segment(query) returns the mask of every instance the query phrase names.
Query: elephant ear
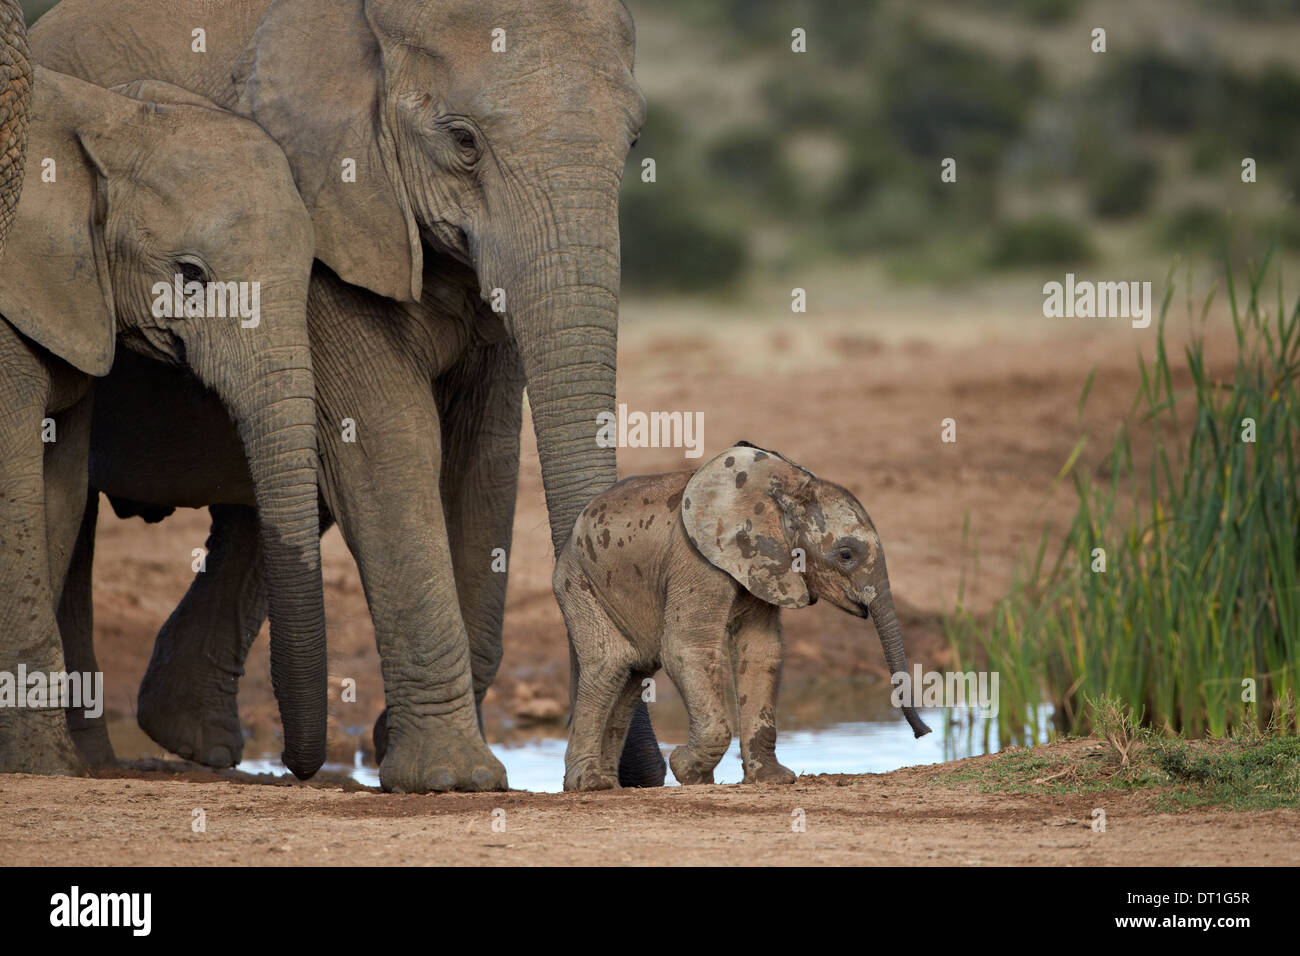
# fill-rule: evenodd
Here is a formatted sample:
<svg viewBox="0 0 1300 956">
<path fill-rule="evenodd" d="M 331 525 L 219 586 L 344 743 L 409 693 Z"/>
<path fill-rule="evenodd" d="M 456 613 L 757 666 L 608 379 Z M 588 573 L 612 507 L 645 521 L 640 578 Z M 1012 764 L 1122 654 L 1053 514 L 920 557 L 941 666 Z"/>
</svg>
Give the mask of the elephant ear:
<svg viewBox="0 0 1300 956">
<path fill-rule="evenodd" d="M 754 596 L 773 605 L 792 608 L 805 606 L 812 601 L 802 573 L 794 569 L 795 504 L 801 489 L 814 476 L 776 453 L 743 443 L 719 454 L 699 469 L 684 488 L 681 509 L 683 525 L 693 545 L 710 563 L 729 574 Z"/>
<path fill-rule="evenodd" d="M 112 366 L 116 340 L 116 320 L 104 234 L 108 211 L 107 173 L 94 152 L 94 133 L 80 133 L 56 114 L 63 97 L 57 75 L 38 69 L 34 86 L 32 119 L 28 151 L 29 168 L 12 230 L 0 259 L 0 314 L 23 334 L 88 375 L 103 376 Z"/>
<path fill-rule="evenodd" d="M 238 111 L 258 122 L 278 142 L 289 160 L 301 196 L 311 215 L 316 237 L 315 256 L 348 282 L 398 301 L 419 301 L 422 283 L 422 249 L 418 227 L 406 194 L 393 138 L 385 120 L 385 79 L 381 46 L 367 19 L 361 0 L 322 3 L 318 0 L 274 0 L 233 73 L 239 92 Z M 355 182 L 343 179 L 348 161 L 355 162 Z"/>
</svg>

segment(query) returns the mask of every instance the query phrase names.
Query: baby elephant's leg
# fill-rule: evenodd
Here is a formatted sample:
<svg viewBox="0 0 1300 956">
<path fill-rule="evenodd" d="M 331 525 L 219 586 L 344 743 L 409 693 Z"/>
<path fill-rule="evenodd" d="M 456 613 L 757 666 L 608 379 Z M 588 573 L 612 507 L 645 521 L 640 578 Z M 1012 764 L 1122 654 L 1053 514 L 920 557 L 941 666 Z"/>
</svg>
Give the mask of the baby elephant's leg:
<svg viewBox="0 0 1300 956">
<path fill-rule="evenodd" d="M 603 771 L 602 752 L 611 717 L 629 680 L 634 654 L 631 647 L 602 609 L 578 569 L 566 573 L 562 563 L 557 570 L 557 594 L 568 630 L 571 649 L 577 664 L 577 685 L 574 691 L 569 741 L 566 751 L 564 787 L 565 791 L 615 789 L 618 785 L 616 768 L 612 773 Z"/>
<path fill-rule="evenodd" d="M 730 745 L 732 734 L 725 694 L 728 667 L 723 649 L 729 600 L 720 602 L 704 597 L 697 602 L 672 602 L 666 607 L 663 655 L 665 668 L 682 695 L 688 714 L 689 728 L 688 743 L 673 750 L 669 763 L 674 775 L 680 784 L 712 783 L 714 769 Z"/>
<path fill-rule="evenodd" d="M 747 603 L 738 616 L 729 644 L 740 720 L 740 743 L 745 782 L 793 783 L 797 776 L 777 761 L 775 755 L 776 733 L 775 710 L 782 658 L 778 607 L 754 600 Z"/>
<path fill-rule="evenodd" d="M 643 691 L 643 682 L 652 675 L 653 671 L 633 669 L 620 692 L 611 712 L 602 744 L 600 768 L 602 774 L 618 780 L 618 769 L 633 714 L 642 697 Z"/>
</svg>

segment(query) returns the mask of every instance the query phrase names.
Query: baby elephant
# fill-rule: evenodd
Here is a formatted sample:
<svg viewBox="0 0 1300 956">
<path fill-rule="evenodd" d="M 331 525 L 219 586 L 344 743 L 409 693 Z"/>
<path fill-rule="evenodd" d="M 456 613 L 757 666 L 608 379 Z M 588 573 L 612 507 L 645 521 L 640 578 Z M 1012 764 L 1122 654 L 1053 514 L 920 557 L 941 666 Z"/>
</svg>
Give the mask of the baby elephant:
<svg viewBox="0 0 1300 956">
<path fill-rule="evenodd" d="M 565 790 L 609 789 L 617 786 L 617 759 L 644 680 L 662 664 L 684 698 L 689 718 L 689 742 L 672 752 L 670 766 L 681 784 L 709 783 L 732 738 L 724 681 L 730 668 L 739 707 L 741 753 L 745 782 L 793 782 L 795 774 L 775 760 L 775 708 L 781 665 L 779 608 L 806 606 L 821 597 L 857 617 L 873 617 L 891 674 L 907 671 L 880 540 L 864 508 L 848 491 L 813 475 L 780 455 L 743 442 L 713 458 L 697 471 L 628 478 L 595 498 L 581 514 L 557 564 L 552 585 L 565 618 L 578 672 L 566 760 Z M 917 738 L 930 731 L 912 707 L 902 710 Z"/>
<path fill-rule="evenodd" d="M 93 377 L 108 373 L 119 344 L 146 356 L 187 367 L 224 402 L 243 442 L 262 523 L 270 613 L 273 680 L 284 726 L 286 764 L 299 776 L 310 776 L 324 760 L 326 711 L 325 635 L 318 546 L 316 419 L 306 309 L 314 242 L 311 224 L 282 151 L 261 128 L 179 88 L 143 80 L 119 94 L 52 71 L 35 69 L 27 173 L 13 228 L 0 261 L 0 675 L 37 674 L 53 683 L 66 668 L 55 613 L 87 499 Z M 38 693 L 17 707 L 0 697 L 0 772 L 79 772 L 83 767 L 58 698 Z M 94 671 L 91 649 L 76 647 L 74 670 Z"/>
</svg>

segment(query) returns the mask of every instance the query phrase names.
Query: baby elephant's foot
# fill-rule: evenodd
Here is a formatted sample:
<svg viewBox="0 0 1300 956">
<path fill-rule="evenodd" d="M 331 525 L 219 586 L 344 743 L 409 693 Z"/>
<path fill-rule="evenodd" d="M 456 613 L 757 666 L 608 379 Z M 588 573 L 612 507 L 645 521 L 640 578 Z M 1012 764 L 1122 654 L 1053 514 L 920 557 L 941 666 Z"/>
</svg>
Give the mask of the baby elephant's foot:
<svg viewBox="0 0 1300 956">
<path fill-rule="evenodd" d="M 777 762 L 774 757 L 751 761 L 745 766 L 744 783 L 767 783 L 790 784 L 796 780 L 796 775 L 793 771 Z"/>
<path fill-rule="evenodd" d="M 52 774 L 82 776 L 87 773 L 87 767 L 78 752 L 69 733 L 65 713 L 62 709 L 26 709 L 6 708 L 0 711 L 0 773 Z"/>
<path fill-rule="evenodd" d="M 681 785 L 714 784 L 713 768 L 717 763 L 703 761 L 689 749 L 688 745 L 676 747 L 670 756 L 669 763 L 675 778 Z"/>
<path fill-rule="evenodd" d="M 619 787 L 616 773 L 612 773 L 595 768 L 590 768 L 583 770 L 578 768 L 565 774 L 564 788 L 565 792 L 582 791 L 592 791 L 616 789 Z"/>
</svg>

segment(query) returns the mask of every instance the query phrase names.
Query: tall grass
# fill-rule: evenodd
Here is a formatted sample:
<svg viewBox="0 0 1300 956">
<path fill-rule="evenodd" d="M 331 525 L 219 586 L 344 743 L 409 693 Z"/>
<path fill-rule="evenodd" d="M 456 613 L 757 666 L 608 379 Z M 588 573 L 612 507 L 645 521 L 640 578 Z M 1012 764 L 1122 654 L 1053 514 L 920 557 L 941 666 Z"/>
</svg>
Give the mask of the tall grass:
<svg viewBox="0 0 1300 956">
<path fill-rule="evenodd" d="M 1000 741 L 1034 743 L 1038 707 L 1050 702 L 1057 732 L 1086 733 L 1092 730 L 1084 699 L 1108 697 L 1128 703 L 1149 728 L 1187 736 L 1224 735 L 1247 724 L 1265 725 L 1289 693 L 1300 695 L 1300 304 L 1286 310 L 1280 277 L 1273 307 L 1264 298 L 1271 248 L 1258 269 L 1249 269 L 1241 291 L 1227 269 L 1226 289 L 1235 333 L 1236 359 L 1231 375 L 1217 381 L 1207 370 L 1203 327 L 1214 293 L 1207 299 L 1184 356 L 1190 384 L 1177 387 L 1164 331 L 1174 286 L 1169 282 L 1160 313 L 1154 360 L 1139 358 L 1141 386 L 1104 466 L 1091 474 L 1076 466 L 1085 441 L 1081 440 L 1061 472 L 1078 497 L 1075 515 L 1057 552 L 1045 530 L 1035 556 L 1023 563 L 1010 590 L 981 621 L 960 602 L 947 624 L 949 640 L 968 668 L 977 661 L 1001 675 Z M 1097 570 L 1097 549 L 1105 549 L 1105 571 Z M 1254 421 L 1254 442 L 1249 437 L 1247 419 Z M 1082 411 L 1091 376 L 1079 401 Z"/>
</svg>

